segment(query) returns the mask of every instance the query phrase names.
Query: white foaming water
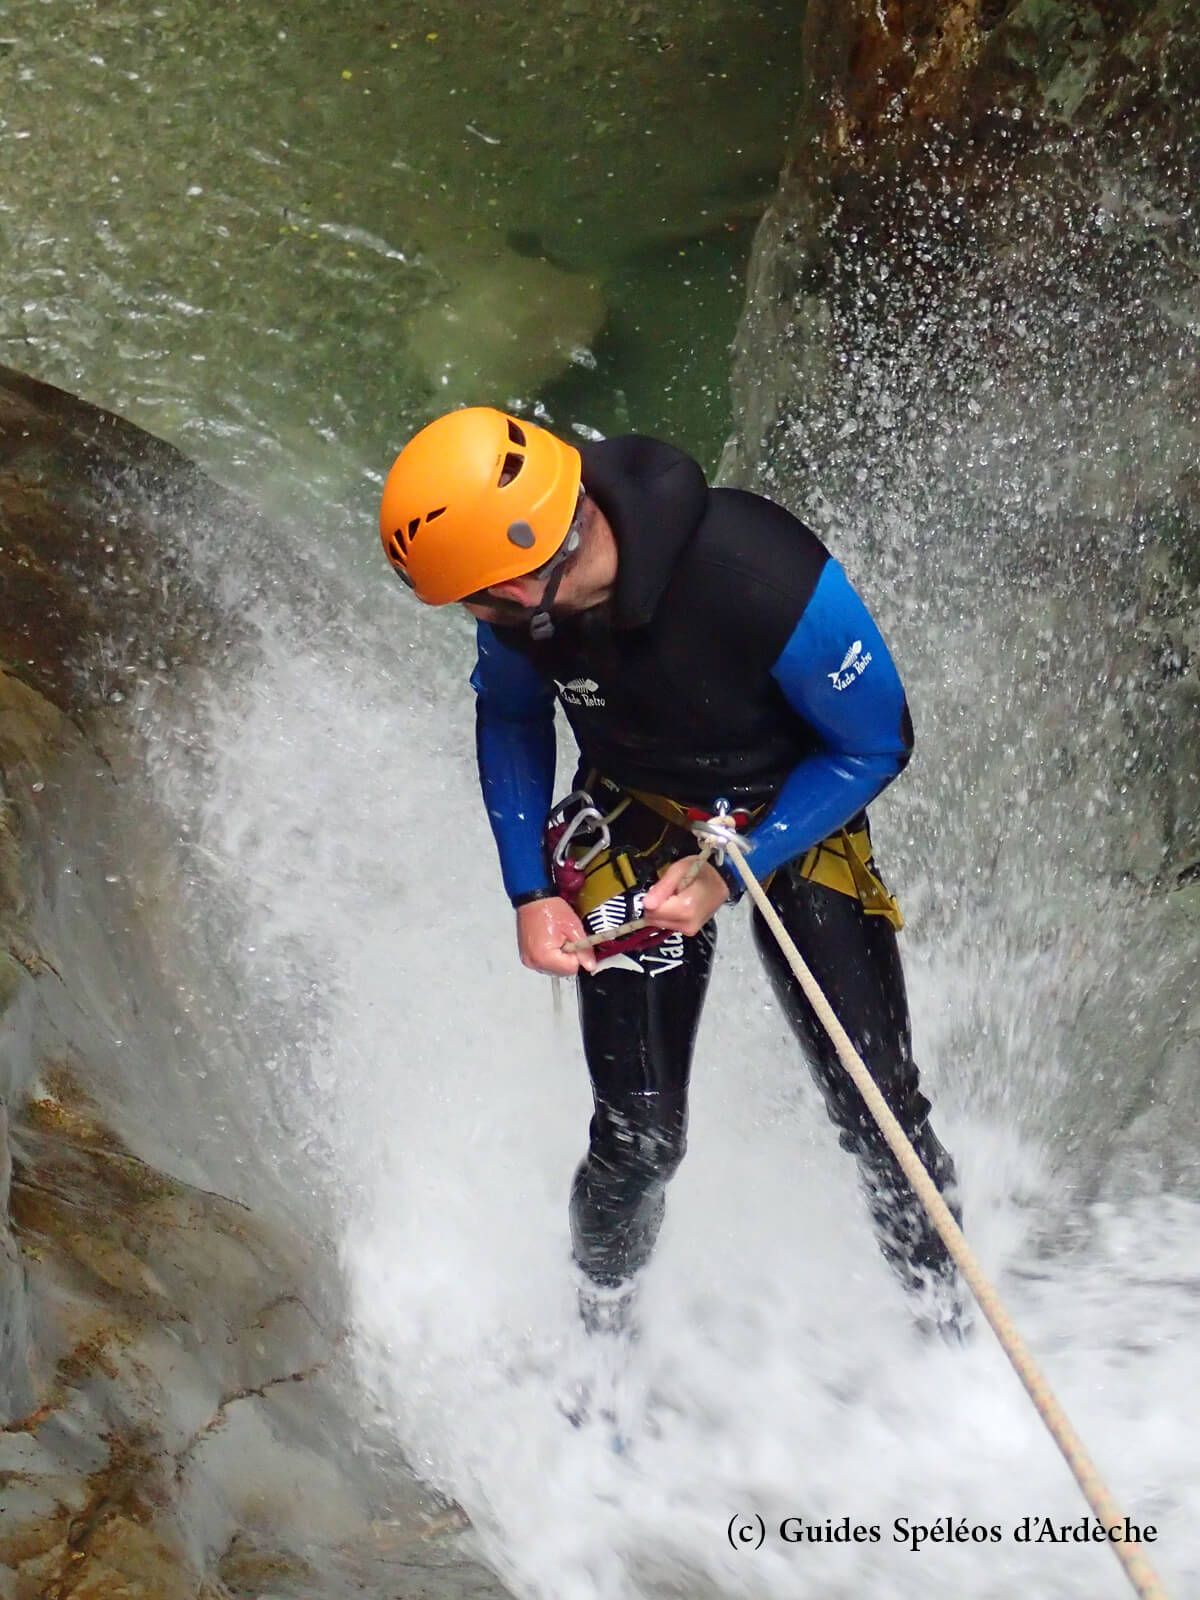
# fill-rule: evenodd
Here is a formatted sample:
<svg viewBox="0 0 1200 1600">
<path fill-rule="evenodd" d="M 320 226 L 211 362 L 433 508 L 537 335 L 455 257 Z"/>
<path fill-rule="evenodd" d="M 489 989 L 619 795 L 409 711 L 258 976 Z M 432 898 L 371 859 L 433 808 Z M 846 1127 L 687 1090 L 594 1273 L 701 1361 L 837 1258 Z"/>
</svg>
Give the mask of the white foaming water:
<svg viewBox="0 0 1200 1600">
<path fill-rule="evenodd" d="M 1126 1583 L 1104 1547 L 1016 1544 L 1012 1529 L 1026 1515 L 1076 1523 L 1084 1503 L 986 1327 L 964 1351 L 922 1341 L 873 1241 L 853 1174 L 754 961 L 742 913 L 722 919 L 722 945 L 694 1066 L 690 1152 L 670 1191 L 667 1221 L 641 1297 L 641 1338 L 625 1360 L 582 1333 L 575 1315 L 565 1201 L 591 1109 L 570 992 L 556 1018 L 549 983 L 520 968 L 473 772 L 469 631 L 372 589 L 357 597 L 354 630 L 321 631 L 281 604 L 262 624 L 260 671 L 216 696 L 207 721 L 214 776 L 204 836 L 240 901 L 255 981 L 312 1022 L 273 1063 L 293 1132 L 247 1118 L 247 1144 L 305 1152 L 342 1243 L 366 1420 L 383 1424 L 414 1466 L 469 1511 L 487 1557 L 521 1598 L 612 1600 L 643 1596 L 1117 1597 Z M 1161 1530 L 1154 1560 L 1179 1595 L 1200 1575 L 1195 1447 L 1180 1401 L 1195 1381 L 1188 1327 L 1197 1289 L 1178 1268 L 1200 1248 L 1200 1211 L 1184 1197 L 1119 1194 L 1119 1160 L 1103 1158 L 1104 1180 L 1055 1154 L 1054 1138 L 1095 1100 L 1088 1062 L 1071 1057 L 1082 978 L 1108 978 L 1137 918 L 1080 890 L 1071 906 L 1071 946 L 1036 954 L 1060 916 L 1019 877 L 994 876 L 990 901 L 940 915 L 937 864 L 906 844 L 892 800 L 876 808 L 880 856 L 910 906 L 931 908 L 905 937 L 917 1048 L 939 1131 L 960 1165 L 969 1234 L 1124 1507 Z M 879 1542 L 786 1544 L 772 1531 L 788 1516 L 879 1526 Z M 998 1543 L 894 1543 L 894 1519 L 1000 1528 Z M 563 1413 L 581 1380 L 615 1413 L 624 1452 L 603 1420 L 572 1428 Z M 964 753 L 954 717 L 933 731 L 927 773 Z M 727 1526 L 759 1516 L 768 1532 L 762 1549 L 731 1549 Z M 918 814 L 929 787 L 919 764 L 906 779 Z M 231 1061 L 227 1098 L 255 1106 Z"/>
</svg>

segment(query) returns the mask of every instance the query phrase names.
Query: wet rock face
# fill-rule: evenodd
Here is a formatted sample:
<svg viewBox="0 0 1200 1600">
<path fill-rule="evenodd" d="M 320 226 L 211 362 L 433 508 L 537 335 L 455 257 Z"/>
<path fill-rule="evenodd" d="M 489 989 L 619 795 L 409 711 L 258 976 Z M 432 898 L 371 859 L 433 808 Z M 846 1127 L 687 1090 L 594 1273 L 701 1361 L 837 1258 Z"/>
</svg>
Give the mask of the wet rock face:
<svg viewBox="0 0 1200 1600">
<path fill-rule="evenodd" d="M 881 384 L 880 362 L 896 365 L 891 401 L 917 397 L 935 365 L 961 389 L 988 376 L 1033 399 L 1038 385 L 1052 385 L 1056 359 L 1087 344 L 1113 366 L 1151 367 L 1151 351 L 1170 361 L 1167 411 L 1181 424 L 1195 419 L 1197 396 L 1192 350 L 1198 246 L 1191 196 L 1200 144 L 1193 108 L 1200 76 L 1200 48 L 1182 0 L 1151 7 L 1045 0 L 1006 6 L 936 0 L 901 7 L 815 2 L 806 16 L 805 95 L 791 159 L 758 241 L 738 359 L 739 445 L 747 469 L 764 459 L 764 438 L 789 424 L 811 432 L 809 464 L 834 482 L 844 458 L 862 457 L 861 446 L 843 449 L 854 400 L 868 401 Z M 1133 330 L 1145 354 L 1135 361 L 1119 332 Z"/>
<path fill-rule="evenodd" d="M 463 1513 L 420 1485 L 400 1464 L 373 1461 L 347 1415 L 337 1277 L 324 1239 L 208 1189 L 193 1127 L 163 1114 L 162 1081 L 194 1074 L 199 1060 L 163 956 L 187 939 L 165 875 L 151 864 L 131 890 L 133 858 L 153 855 L 145 750 L 129 715 L 135 702 L 184 731 L 187 697 L 211 647 L 229 648 L 176 541 L 201 519 L 228 523 L 231 537 L 269 540 L 270 530 L 173 450 L 126 423 L 34 381 L 0 371 L 0 1595 L 6 1600 L 245 1600 L 265 1592 L 305 1600 L 392 1594 L 415 1580 L 429 1596 L 501 1597 L 502 1589 L 463 1549 Z"/>
<path fill-rule="evenodd" d="M 226 1199 L 183 1185 L 137 1160 L 95 1118 L 68 1073 L 51 1069 L 15 1128 L 16 1157 L 10 1210 L 39 1334 L 22 1352 L 32 1404 L 0 1433 L 0 1461 L 6 1474 L 0 1564 L 14 1575 L 16 1597 L 141 1595 L 148 1600 L 192 1600 L 197 1593 L 252 1595 L 269 1579 L 272 1593 L 303 1596 L 356 1592 L 389 1551 L 405 1550 L 408 1563 L 446 1559 L 438 1544 L 462 1529 L 465 1519 L 409 1482 L 393 1482 L 386 1524 L 372 1517 L 334 1442 L 339 1405 L 333 1380 L 341 1340 L 321 1301 L 303 1298 L 310 1270 L 299 1244 Z M 481 1576 L 468 1566 L 465 1581 L 474 1585 Z"/>
<path fill-rule="evenodd" d="M 1024 725 L 1060 727 L 1080 779 L 1131 781 L 1141 816 L 1102 853 L 1103 869 L 1162 886 L 1182 883 L 1200 858 L 1195 732 L 1199 685 L 1195 625 L 1200 496 L 1195 444 L 1200 418 L 1195 180 L 1200 167 L 1200 35 L 1183 0 L 1129 6 L 1086 0 L 928 0 L 900 5 L 814 0 L 807 9 L 804 106 L 781 189 L 759 233 L 735 362 L 736 435 L 725 458 L 726 475 L 780 494 L 870 567 L 884 618 L 893 589 L 921 598 L 921 632 L 952 631 L 965 613 L 977 615 L 979 644 L 1000 632 L 1022 680 L 999 690 L 1018 699 Z M 943 714 L 927 697 L 916 705 L 919 732 Z M 1009 596 L 1012 615 L 997 623 L 999 595 Z"/>
<path fill-rule="evenodd" d="M 183 515 L 205 483 L 196 468 L 174 449 L 133 426 L 49 386 L 0 366 L 0 657 L 8 668 L 62 710 L 74 713 L 105 703 L 119 703 L 138 669 L 166 672 L 168 654 L 187 649 L 207 626 L 196 591 L 188 591 L 177 561 L 154 535 L 155 516 Z"/>
</svg>

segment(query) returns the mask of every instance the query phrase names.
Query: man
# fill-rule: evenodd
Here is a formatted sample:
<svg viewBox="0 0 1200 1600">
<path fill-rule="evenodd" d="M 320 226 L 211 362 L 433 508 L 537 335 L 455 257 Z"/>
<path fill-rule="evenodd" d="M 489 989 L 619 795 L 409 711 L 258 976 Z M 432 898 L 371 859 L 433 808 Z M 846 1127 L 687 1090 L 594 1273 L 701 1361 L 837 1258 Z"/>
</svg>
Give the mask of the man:
<svg viewBox="0 0 1200 1600">
<path fill-rule="evenodd" d="M 745 491 L 709 488 L 697 463 L 670 445 L 637 435 L 576 447 L 531 423 L 488 408 L 468 408 L 437 419 L 413 438 L 390 469 L 381 505 L 381 536 L 392 566 L 426 603 L 461 603 L 477 620 L 477 743 L 481 783 L 526 966 L 579 979 L 579 1010 L 595 1105 L 588 1150 L 574 1177 L 570 1210 L 574 1256 L 584 1275 L 581 1308 L 589 1329 L 627 1327 L 634 1277 L 650 1256 L 663 1215 L 666 1186 L 684 1153 L 691 1054 L 716 942 L 715 913 L 744 889 L 733 863 L 698 862 L 693 821 L 722 810 L 745 829 L 755 872 L 936 1183 L 953 1203 L 954 1164 L 932 1131 L 911 1051 L 904 982 L 895 935 L 901 918 L 873 863 L 864 808 L 907 764 L 913 737 L 904 691 L 879 631 L 838 565 L 812 531 L 776 504 Z M 956 1328 L 959 1301 L 953 1266 L 757 911 L 755 944 L 846 1148 L 856 1156 L 882 1250 L 906 1288 L 923 1298 L 922 1320 Z M 576 737 L 582 758 L 571 801 L 551 818 L 556 694 Z M 620 936 L 627 916 L 642 913 L 651 931 Z M 585 915 L 588 883 L 605 883 Z"/>
</svg>

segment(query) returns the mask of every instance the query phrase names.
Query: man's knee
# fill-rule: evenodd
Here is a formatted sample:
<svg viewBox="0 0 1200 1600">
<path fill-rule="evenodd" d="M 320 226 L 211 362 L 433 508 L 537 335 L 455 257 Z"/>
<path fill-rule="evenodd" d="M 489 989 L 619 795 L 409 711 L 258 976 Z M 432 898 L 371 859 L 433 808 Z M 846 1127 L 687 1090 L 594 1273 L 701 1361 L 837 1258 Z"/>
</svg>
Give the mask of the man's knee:
<svg viewBox="0 0 1200 1600">
<path fill-rule="evenodd" d="M 813 1074 L 822 1093 L 830 1119 L 839 1130 L 841 1147 L 855 1152 L 885 1149 L 886 1143 L 878 1124 L 853 1081 L 839 1060 L 834 1056 L 812 1063 Z M 931 1106 L 927 1097 L 921 1092 L 916 1068 L 910 1057 L 862 1053 L 878 1088 L 909 1139 L 915 1144 L 927 1127 Z"/>
<path fill-rule="evenodd" d="M 675 1108 L 663 1107 L 660 1096 L 651 1094 L 637 1097 L 618 1110 L 608 1107 L 599 1108 L 592 1124 L 591 1155 L 609 1169 L 623 1177 L 666 1182 L 673 1176 L 686 1152 L 686 1117 Z"/>
<path fill-rule="evenodd" d="M 643 1266 L 649 1258 L 663 1218 L 666 1186 L 684 1156 L 686 1118 L 676 1111 L 664 1116 L 664 1107 L 654 1105 L 655 1096 L 643 1096 L 617 1113 L 610 1107 L 599 1108 L 593 1120 L 589 1150 L 576 1172 L 571 1195 L 571 1226 L 576 1260 L 594 1282 L 611 1285 L 625 1281 Z"/>
</svg>

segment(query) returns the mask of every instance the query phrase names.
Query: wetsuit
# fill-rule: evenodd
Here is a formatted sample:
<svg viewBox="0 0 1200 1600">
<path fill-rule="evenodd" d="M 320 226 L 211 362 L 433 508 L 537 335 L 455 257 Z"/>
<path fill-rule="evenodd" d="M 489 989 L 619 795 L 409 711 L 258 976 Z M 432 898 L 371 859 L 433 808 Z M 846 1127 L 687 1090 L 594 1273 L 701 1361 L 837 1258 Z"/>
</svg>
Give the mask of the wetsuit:
<svg viewBox="0 0 1200 1600">
<path fill-rule="evenodd" d="M 619 552 L 614 594 L 607 604 L 556 621 L 554 637 L 536 642 L 525 628 L 479 625 L 476 673 L 478 754 L 482 787 L 508 893 L 515 904 L 553 892 L 541 840 L 555 775 L 554 703 L 560 703 L 580 746 L 581 773 L 600 774 L 613 793 L 645 792 L 711 812 L 718 799 L 761 811 L 751 831 L 753 865 L 782 918 L 939 1187 L 953 1203 L 954 1165 L 931 1129 L 911 1050 L 904 982 L 893 927 L 857 899 L 802 877 L 799 864 L 812 847 L 840 828 L 862 826 L 864 808 L 903 769 L 912 748 L 912 728 L 903 688 L 879 631 L 835 560 L 812 531 L 772 501 L 745 492 L 709 487 L 697 463 L 667 444 L 634 435 L 583 447 L 583 484 L 612 527 Z M 578 983 L 583 1040 L 595 1098 L 588 1151 L 574 1177 L 570 1217 L 576 1260 L 596 1284 L 620 1285 L 648 1260 L 662 1218 L 665 1186 L 684 1153 L 692 1050 L 716 942 L 715 918 L 692 939 L 680 935 L 638 956 L 616 958 Z M 846 1148 L 856 1155 L 882 1248 L 908 1288 L 953 1280 L 952 1264 L 757 912 L 755 942 Z M 655 851 L 655 867 L 697 848 L 694 837 L 634 803 L 616 825 L 615 842 Z M 731 865 L 724 870 L 734 892 L 741 888 Z"/>
</svg>

